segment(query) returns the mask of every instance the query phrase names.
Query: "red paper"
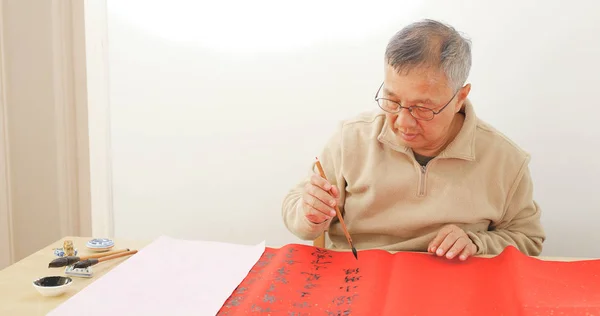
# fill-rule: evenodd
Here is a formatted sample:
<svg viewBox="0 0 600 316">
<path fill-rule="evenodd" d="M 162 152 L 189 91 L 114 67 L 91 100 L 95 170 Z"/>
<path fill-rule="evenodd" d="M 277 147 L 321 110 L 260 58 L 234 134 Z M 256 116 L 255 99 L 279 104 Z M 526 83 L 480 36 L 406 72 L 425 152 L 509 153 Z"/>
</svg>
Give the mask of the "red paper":
<svg viewBox="0 0 600 316">
<path fill-rule="evenodd" d="M 493 258 L 471 258 L 466 261 L 450 260 L 423 253 L 400 253 L 392 254 L 379 250 L 360 251 L 357 261 L 350 252 L 330 251 L 309 246 L 293 244 L 277 249 L 267 248 L 259 261 L 222 307 L 218 315 L 225 316 L 261 314 L 294 316 L 313 315 L 337 316 L 348 315 L 600 315 L 600 259 L 575 262 L 560 262 L 544 261 L 526 256 L 513 247 L 509 247 L 501 254 Z"/>
</svg>

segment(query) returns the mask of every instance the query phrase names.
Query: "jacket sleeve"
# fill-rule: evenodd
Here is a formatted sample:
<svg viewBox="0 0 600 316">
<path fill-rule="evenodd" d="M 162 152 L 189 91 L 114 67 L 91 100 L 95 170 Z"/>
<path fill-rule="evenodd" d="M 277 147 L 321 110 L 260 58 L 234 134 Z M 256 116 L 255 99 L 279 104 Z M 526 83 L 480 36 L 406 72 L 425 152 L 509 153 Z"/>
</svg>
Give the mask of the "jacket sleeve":
<svg viewBox="0 0 600 316">
<path fill-rule="evenodd" d="M 310 181 L 310 178 L 313 173 L 319 174 L 315 159 L 311 165 L 308 175 L 294 186 L 283 199 L 282 212 L 283 221 L 288 230 L 302 240 L 314 240 L 326 230 L 331 223 L 332 219 L 319 224 L 315 224 L 309 221 L 305 216 L 302 210 L 302 197 L 305 185 Z M 342 158 L 342 130 L 343 126 L 341 123 L 337 129 L 327 142 L 320 156 L 318 157 L 328 180 L 332 185 L 336 186 L 340 193 L 338 200 L 338 205 L 342 214 L 345 198 L 345 182 L 341 172 Z"/>
<path fill-rule="evenodd" d="M 528 165 L 529 157 L 524 161 L 512 186 L 508 193 L 506 207 L 501 221 L 492 225 L 487 231 L 471 232 L 466 232 L 478 248 L 477 254 L 489 254 L 496 255 L 503 251 L 505 247 L 511 245 L 515 247 L 525 254 L 533 256 L 539 255 L 542 250 L 542 245 L 546 237 L 544 230 L 541 224 L 541 211 L 539 206 L 533 199 L 533 185 Z"/>
</svg>

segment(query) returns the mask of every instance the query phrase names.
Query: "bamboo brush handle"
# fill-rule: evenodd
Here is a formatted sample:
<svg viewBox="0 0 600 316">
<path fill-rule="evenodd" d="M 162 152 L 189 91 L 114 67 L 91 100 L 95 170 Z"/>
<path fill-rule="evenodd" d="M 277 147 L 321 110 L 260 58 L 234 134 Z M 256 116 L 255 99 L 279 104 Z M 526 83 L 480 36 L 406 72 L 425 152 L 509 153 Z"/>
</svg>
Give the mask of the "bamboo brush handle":
<svg viewBox="0 0 600 316">
<path fill-rule="evenodd" d="M 335 207 L 337 215 L 338 218 L 341 223 L 341 226 L 343 230 L 346 237 L 351 244 L 352 242 L 352 240 L 350 235 L 345 224 L 343 217 L 340 210 L 339 211 L 339 207 L 336 205 Z"/>
<path fill-rule="evenodd" d="M 338 218 L 341 224 L 341 226 L 347 239 L 350 244 L 352 244 L 352 240 L 348 231 L 347 230 L 343 217 L 343 216 L 336 202 L 335 208 L 337 215 Z M 322 178 L 328 181 L 325 173 L 317 157 L 316 165 Z"/>
<path fill-rule="evenodd" d="M 108 256 L 99 258 L 97 262 L 101 262 L 109 260 L 118 258 L 135 254 L 139 251 L 136 250 L 132 250 L 124 252 L 116 254 L 115 254 Z"/>
<path fill-rule="evenodd" d="M 80 257 L 80 260 L 85 260 L 95 258 L 100 258 L 104 257 L 129 251 L 128 247 L 127 249 L 125 249 L 110 251 L 102 253 L 94 254 Z"/>
</svg>

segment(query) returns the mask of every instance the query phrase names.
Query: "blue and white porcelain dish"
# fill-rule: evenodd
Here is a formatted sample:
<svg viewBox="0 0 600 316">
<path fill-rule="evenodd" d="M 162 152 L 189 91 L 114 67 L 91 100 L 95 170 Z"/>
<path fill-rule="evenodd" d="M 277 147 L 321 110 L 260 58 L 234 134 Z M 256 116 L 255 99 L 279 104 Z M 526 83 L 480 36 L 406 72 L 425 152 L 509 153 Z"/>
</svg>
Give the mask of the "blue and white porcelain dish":
<svg viewBox="0 0 600 316">
<path fill-rule="evenodd" d="M 111 240 L 107 238 L 96 238 L 87 242 L 86 245 L 88 248 L 95 249 L 105 249 L 110 248 L 114 246 L 114 242 Z"/>
<path fill-rule="evenodd" d="M 63 257 L 65 256 L 65 252 L 63 248 L 55 248 L 54 251 L 54 255 L 58 257 Z M 76 256 L 78 253 L 78 251 L 76 247 L 74 250 L 74 255 Z"/>
</svg>

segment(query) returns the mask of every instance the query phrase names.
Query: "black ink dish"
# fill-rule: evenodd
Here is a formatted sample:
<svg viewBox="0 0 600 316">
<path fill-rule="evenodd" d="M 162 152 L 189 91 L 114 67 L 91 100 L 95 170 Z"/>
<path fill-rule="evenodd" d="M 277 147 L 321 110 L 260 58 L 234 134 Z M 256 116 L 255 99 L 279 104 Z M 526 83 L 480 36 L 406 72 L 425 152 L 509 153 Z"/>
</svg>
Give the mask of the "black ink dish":
<svg viewBox="0 0 600 316">
<path fill-rule="evenodd" d="M 56 276 L 47 276 L 33 281 L 33 285 L 40 294 L 44 296 L 58 296 L 64 294 L 68 288 L 72 285 L 73 281 L 70 277 Z"/>
</svg>

